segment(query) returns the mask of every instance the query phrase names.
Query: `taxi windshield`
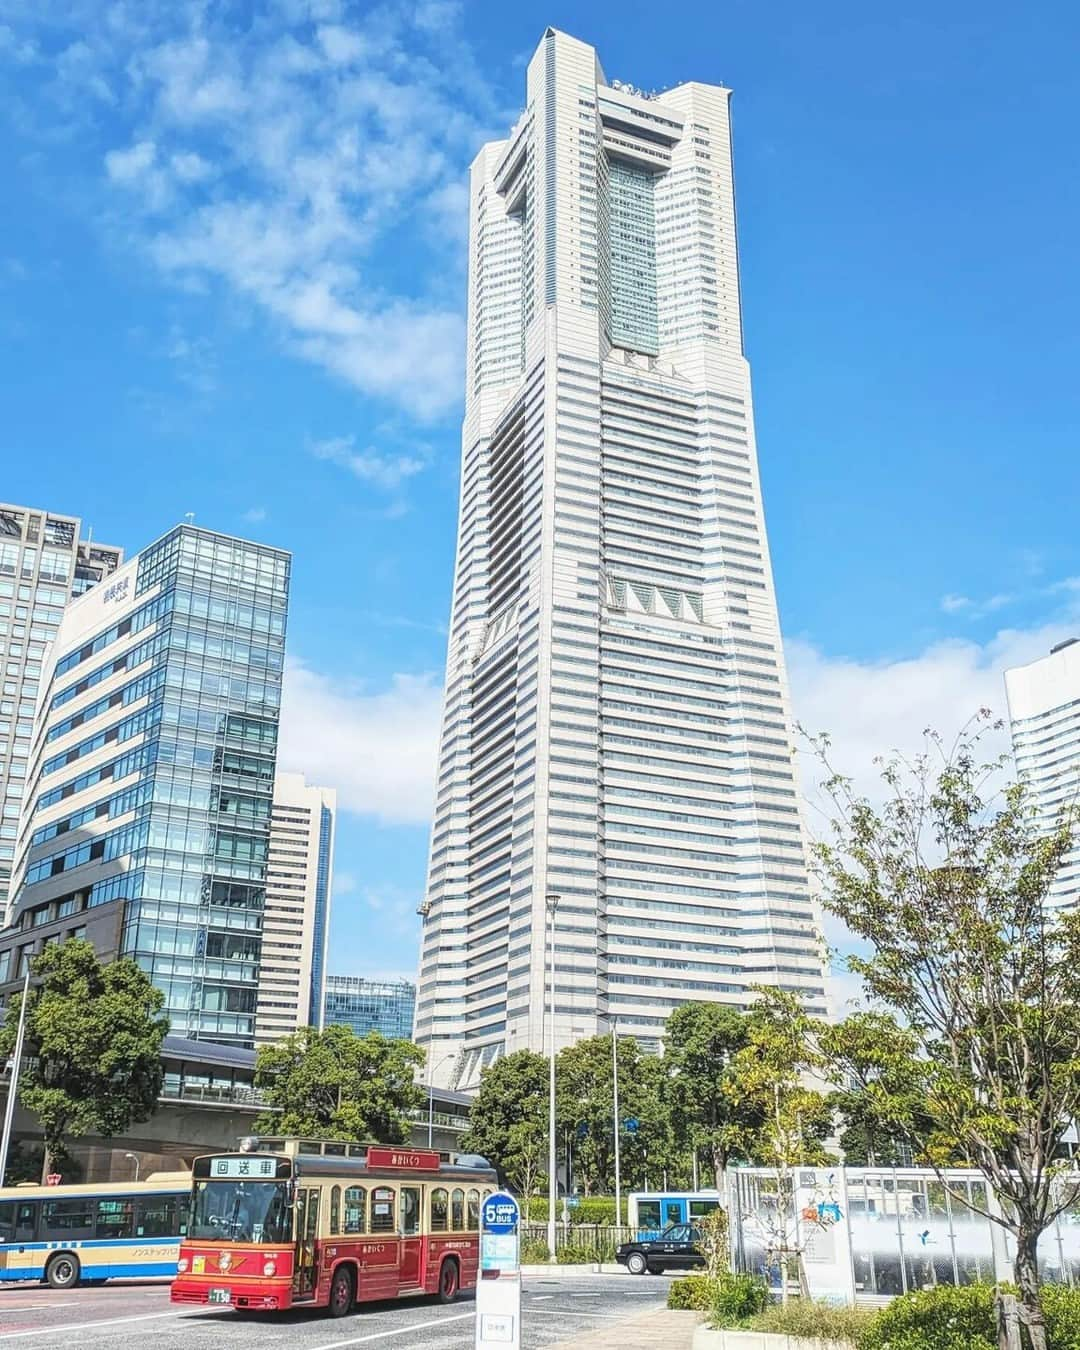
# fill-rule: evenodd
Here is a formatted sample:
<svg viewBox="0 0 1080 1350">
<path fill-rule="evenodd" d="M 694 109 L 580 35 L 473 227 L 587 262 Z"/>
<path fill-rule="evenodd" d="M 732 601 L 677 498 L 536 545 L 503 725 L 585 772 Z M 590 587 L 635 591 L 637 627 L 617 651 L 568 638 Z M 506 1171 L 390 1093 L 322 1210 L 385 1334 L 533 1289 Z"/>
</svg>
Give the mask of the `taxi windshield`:
<svg viewBox="0 0 1080 1350">
<path fill-rule="evenodd" d="M 264 1181 L 213 1180 L 196 1182 L 192 1214 L 187 1235 L 189 1239 L 281 1244 L 291 1240 L 291 1212 L 288 1202 L 288 1183 Z"/>
</svg>

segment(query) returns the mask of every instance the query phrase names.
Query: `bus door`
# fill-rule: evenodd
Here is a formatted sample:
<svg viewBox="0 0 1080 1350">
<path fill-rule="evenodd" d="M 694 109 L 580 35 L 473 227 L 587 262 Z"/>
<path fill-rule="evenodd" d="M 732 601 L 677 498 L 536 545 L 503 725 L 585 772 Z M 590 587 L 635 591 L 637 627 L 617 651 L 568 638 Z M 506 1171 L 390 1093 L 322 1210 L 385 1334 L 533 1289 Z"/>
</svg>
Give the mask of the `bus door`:
<svg viewBox="0 0 1080 1350">
<path fill-rule="evenodd" d="M 417 1186 L 401 1186 L 399 1204 L 401 1244 L 399 1271 L 399 1284 L 404 1287 L 419 1285 L 421 1280 L 421 1255 L 422 1249 L 421 1226 L 421 1188 Z"/>
<path fill-rule="evenodd" d="M 313 1297 L 317 1272 L 315 1240 L 318 1232 L 319 1188 L 299 1188 L 296 1195 L 296 1263 L 293 1282 L 294 1297 L 301 1299 Z"/>
<path fill-rule="evenodd" d="M 664 1210 L 664 1216 L 663 1227 L 666 1228 L 671 1225 L 685 1222 L 686 1216 L 683 1202 L 679 1200 L 664 1200 L 663 1204 Z"/>
</svg>

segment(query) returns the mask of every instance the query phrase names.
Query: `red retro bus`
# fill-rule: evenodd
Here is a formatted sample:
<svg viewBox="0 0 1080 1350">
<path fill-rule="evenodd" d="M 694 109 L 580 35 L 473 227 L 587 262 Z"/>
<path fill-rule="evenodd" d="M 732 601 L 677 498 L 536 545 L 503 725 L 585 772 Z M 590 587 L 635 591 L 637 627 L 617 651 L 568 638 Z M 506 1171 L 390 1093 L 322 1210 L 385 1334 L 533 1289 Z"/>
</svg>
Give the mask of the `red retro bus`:
<svg viewBox="0 0 1080 1350">
<path fill-rule="evenodd" d="M 239 1152 L 198 1157 L 194 1162 L 192 1208 L 170 1296 L 175 1303 L 216 1304 L 254 1311 L 324 1306 L 333 1317 L 347 1314 L 356 1302 L 426 1294 L 451 1302 L 460 1290 L 476 1287 L 479 1255 L 479 1217 L 482 1200 L 497 1188 L 497 1175 L 484 1159 L 469 1156 L 444 1164 L 436 1151 L 281 1138 L 242 1141 Z"/>
</svg>

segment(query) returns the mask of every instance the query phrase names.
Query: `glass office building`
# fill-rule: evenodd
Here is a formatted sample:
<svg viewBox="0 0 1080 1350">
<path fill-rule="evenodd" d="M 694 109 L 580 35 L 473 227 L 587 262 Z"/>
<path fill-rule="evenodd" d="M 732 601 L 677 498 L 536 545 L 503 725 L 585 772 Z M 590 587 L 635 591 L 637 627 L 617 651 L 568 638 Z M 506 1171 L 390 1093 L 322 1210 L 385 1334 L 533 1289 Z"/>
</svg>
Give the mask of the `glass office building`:
<svg viewBox="0 0 1080 1350">
<path fill-rule="evenodd" d="M 45 943 L 86 935 L 105 956 L 128 955 L 137 960 L 164 993 L 173 1034 L 247 1046 L 253 1045 L 290 571 L 288 553 L 182 524 L 68 607 L 46 662 L 15 864 L 11 924 L 0 939 L 0 994 Z"/>
<path fill-rule="evenodd" d="M 328 975 L 325 980 L 324 1025 L 347 1025 L 360 1037 L 375 1029 L 388 1038 L 409 1039 L 412 1035 L 416 990 L 414 985 L 406 981 L 394 982 L 381 982 L 358 977 Z"/>
</svg>

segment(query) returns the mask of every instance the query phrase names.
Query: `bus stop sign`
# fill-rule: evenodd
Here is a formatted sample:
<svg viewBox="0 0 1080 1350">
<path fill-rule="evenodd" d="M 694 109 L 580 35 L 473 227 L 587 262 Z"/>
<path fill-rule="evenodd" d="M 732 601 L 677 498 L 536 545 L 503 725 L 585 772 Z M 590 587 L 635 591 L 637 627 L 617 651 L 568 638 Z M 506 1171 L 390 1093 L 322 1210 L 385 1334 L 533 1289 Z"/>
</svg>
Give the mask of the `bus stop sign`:
<svg viewBox="0 0 1080 1350">
<path fill-rule="evenodd" d="M 517 1200 L 507 1193 L 498 1192 L 486 1198 L 481 1207 L 480 1267 L 476 1295 L 476 1325 L 475 1350 L 520 1350 L 521 1286 L 518 1233 L 520 1212 Z"/>
<path fill-rule="evenodd" d="M 519 1207 L 516 1198 L 507 1193 L 495 1193 L 484 1201 L 482 1215 L 482 1227 L 484 1232 L 499 1235 L 516 1234 L 519 1221 Z"/>
</svg>

